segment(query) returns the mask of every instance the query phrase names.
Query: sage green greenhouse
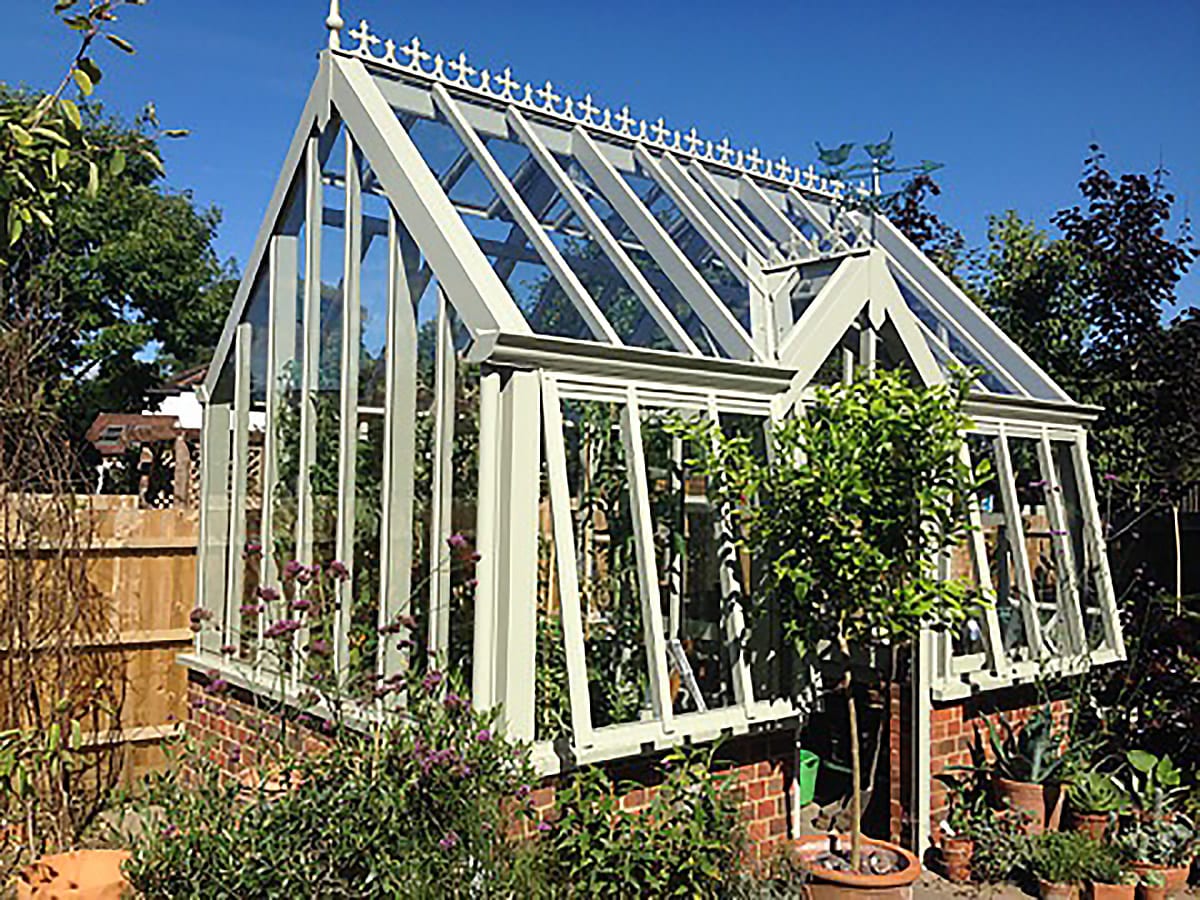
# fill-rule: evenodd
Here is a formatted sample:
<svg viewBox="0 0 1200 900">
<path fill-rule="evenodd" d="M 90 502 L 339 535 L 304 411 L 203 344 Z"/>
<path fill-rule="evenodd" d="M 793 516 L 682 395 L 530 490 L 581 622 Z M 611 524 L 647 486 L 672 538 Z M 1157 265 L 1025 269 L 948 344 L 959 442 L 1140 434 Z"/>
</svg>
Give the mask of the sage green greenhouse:
<svg viewBox="0 0 1200 900">
<path fill-rule="evenodd" d="M 969 508 L 976 528 L 964 553 L 939 563 L 995 599 L 993 608 L 957 635 L 924 635 L 917 652 L 916 705 L 929 704 L 1124 657 L 1088 456 L 1088 426 L 1098 411 L 1075 402 L 885 218 L 856 201 L 870 191 L 678 129 L 496 70 L 377 37 L 365 21 L 347 32 L 333 3 L 328 41 L 204 387 L 199 607 L 211 621 L 184 662 L 248 689 L 298 700 L 318 669 L 305 661 L 316 631 L 331 649 L 326 676 L 359 696 L 364 720 L 378 703 L 366 687 L 427 659 L 468 668 L 475 704 L 502 704 L 504 728 L 534 745 L 541 772 L 754 730 L 802 718 L 820 687 L 766 623 L 750 630 L 742 618 L 749 561 L 723 555 L 724 518 L 687 467 L 687 448 L 666 429 L 673 416 L 707 417 L 765 447 L 765 429 L 802 409 L 814 389 L 878 367 L 906 367 L 928 385 L 972 367 L 970 454 L 992 460 L 993 476 Z M 299 612 L 290 656 L 270 655 L 255 598 L 284 584 L 287 565 L 345 565 L 325 617 Z M 928 766 L 929 715 L 917 717 L 917 767 Z M 914 818 L 928 835 L 928 788 L 918 788 Z"/>
</svg>

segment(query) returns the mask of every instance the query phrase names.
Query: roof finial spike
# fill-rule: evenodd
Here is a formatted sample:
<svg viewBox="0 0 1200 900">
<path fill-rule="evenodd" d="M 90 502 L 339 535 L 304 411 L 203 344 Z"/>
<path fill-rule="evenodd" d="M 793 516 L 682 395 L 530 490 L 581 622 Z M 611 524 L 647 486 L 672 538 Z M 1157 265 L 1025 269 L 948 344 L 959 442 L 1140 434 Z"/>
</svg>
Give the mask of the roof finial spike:
<svg viewBox="0 0 1200 900">
<path fill-rule="evenodd" d="M 329 40 L 328 45 L 331 50 L 340 50 L 340 34 L 345 25 L 344 21 L 340 14 L 340 0 L 330 0 L 330 10 L 324 24 L 329 31 Z"/>
</svg>

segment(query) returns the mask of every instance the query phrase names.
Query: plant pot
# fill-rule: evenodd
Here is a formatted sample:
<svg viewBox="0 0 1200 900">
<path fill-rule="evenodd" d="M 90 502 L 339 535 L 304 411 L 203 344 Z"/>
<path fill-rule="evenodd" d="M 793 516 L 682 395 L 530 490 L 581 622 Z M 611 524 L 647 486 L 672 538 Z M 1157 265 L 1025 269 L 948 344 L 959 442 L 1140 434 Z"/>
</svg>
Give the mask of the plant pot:
<svg viewBox="0 0 1200 900">
<path fill-rule="evenodd" d="M 1080 887 L 1076 884 L 1066 884 L 1050 882 L 1038 879 L 1039 897 L 1043 900 L 1080 900 Z"/>
<path fill-rule="evenodd" d="M 799 806 L 804 806 L 812 803 L 814 799 L 817 778 L 820 765 L 820 759 L 818 755 L 807 749 L 800 749 L 798 756 L 798 773 L 797 777 Z"/>
<path fill-rule="evenodd" d="M 861 900 L 912 900 L 912 885 L 921 874 L 921 866 L 916 856 L 907 850 L 894 844 L 863 837 L 863 847 L 883 849 L 897 855 L 905 865 L 898 871 L 883 875 L 865 874 L 835 870 L 818 864 L 815 860 L 830 849 L 830 838 L 826 835 L 814 835 L 800 838 L 792 842 L 793 853 L 812 878 L 812 882 L 806 885 L 803 896 L 811 900 L 836 900 L 847 897 L 861 898 Z M 839 835 L 836 842 L 839 848 L 849 848 L 850 835 Z"/>
<path fill-rule="evenodd" d="M 1136 884 L 1108 884 L 1089 882 L 1087 886 L 1086 897 L 1090 900 L 1135 900 Z"/>
<path fill-rule="evenodd" d="M 951 837 L 944 837 L 941 842 L 940 849 L 947 879 L 955 883 L 965 883 L 971 880 L 972 873 L 971 864 L 974 848 L 974 841 L 970 839 Z"/>
<path fill-rule="evenodd" d="M 19 870 L 16 882 L 18 900 L 117 900 L 127 895 L 130 887 L 121 870 L 121 866 L 131 856 L 127 850 L 96 850 L 77 851 L 44 857 Z"/>
<path fill-rule="evenodd" d="M 1178 867 L 1172 867 L 1142 862 L 1132 862 L 1129 867 L 1141 877 L 1152 871 L 1158 871 L 1162 873 L 1165 883 L 1163 887 L 1166 896 L 1170 896 L 1181 892 L 1186 888 L 1192 864 Z"/>
<path fill-rule="evenodd" d="M 1071 811 L 1071 824 L 1074 831 L 1086 834 L 1097 842 L 1103 842 L 1109 824 L 1110 818 L 1107 814 L 1096 814 Z"/>
<path fill-rule="evenodd" d="M 1167 894 L 1165 886 L 1159 886 L 1139 885 L 1137 888 L 1137 900 L 1166 900 Z"/>
<path fill-rule="evenodd" d="M 999 776 L 993 776 L 993 788 L 997 801 L 1002 808 L 1015 810 L 1022 815 L 1021 829 L 1029 834 L 1039 834 L 1046 830 L 1057 831 L 1060 825 L 1064 794 L 1059 784 L 1042 784 L 1009 780 Z"/>
</svg>

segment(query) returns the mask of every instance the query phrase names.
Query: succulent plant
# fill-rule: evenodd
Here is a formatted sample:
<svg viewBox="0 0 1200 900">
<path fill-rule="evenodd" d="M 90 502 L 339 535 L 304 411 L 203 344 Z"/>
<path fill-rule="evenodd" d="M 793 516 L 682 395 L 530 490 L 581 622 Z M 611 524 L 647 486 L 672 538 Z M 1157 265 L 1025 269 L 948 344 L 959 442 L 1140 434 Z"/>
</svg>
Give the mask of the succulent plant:
<svg viewBox="0 0 1200 900">
<path fill-rule="evenodd" d="M 1114 776 L 1093 770 L 1074 777 L 1069 784 L 1068 793 L 1072 807 L 1078 813 L 1094 815 L 1125 812 L 1130 804 L 1129 795 Z"/>
<path fill-rule="evenodd" d="M 985 719 L 992 753 L 991 769 L 998 775 L 1009 780 L 1044 784 L 1059 781 L 1068 758 L 1061 749 L 1065 738 L 1054 727 L 1051 711 L 1048 705 L 1034 714 L 1020 729 L 1016 729 L 1006 720 L 1001 717 L 998 730 L 990 721 Z"/>
</svg>

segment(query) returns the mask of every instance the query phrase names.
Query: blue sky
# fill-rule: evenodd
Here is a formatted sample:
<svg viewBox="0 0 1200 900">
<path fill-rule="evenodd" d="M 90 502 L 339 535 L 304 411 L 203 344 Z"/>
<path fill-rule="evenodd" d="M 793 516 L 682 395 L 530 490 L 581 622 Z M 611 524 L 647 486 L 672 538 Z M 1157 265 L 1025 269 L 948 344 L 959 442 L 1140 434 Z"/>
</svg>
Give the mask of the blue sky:
<svg viewBox="0 0 1200 900">
<path fill-rule="evenodd" d="M 474 66 L 512 67 L 518 79 L 553 83 L 572 95 L 591 90 L 597 101 L 681 128 L 795 161 L 811 161 L 815 142 L 874 141 L 894 130 L 899 158 L 943 161 L 941 213 L 975 242 L 983 241 L 987 215 L 1012 208 L 1044 225 L 1054 210 L 1077 201 L 1076 185 L 1089 141 L 1102 143 L 1116 171 L 1146 171 L 1163 159 L 1182 207 L 1200 208 L 1200 4 L 1194 0 L 1050 0 L 1034 4 L 953 0 L 922 3 L 690 2 L 610 2 L 342 0 L 346 20 L 370 19 L 374 31 L 403 43 L 414 34 L 447 56 L 466 50 Z M 192 136 L 165 147 L 170 184 L 225 212 L 218 245 L 222 255 L 246 259 L 325 39 L 326 0 L 150 0 L 147 6 L 126 11 L 117 29 L 139 47 L 132 61 L 108 47 L 99 53 L 107 74 L 99 95 L 113 108 L 130 115 L 153 100 L 166 127 L 187 127 Z M 44 87 L 56 82 L 73 47 L 71 37 L 50 15 L 51 0 L 7 0 L 0 37 L 0 80 Z M 1200 273 L 1193 272 L 1179 292 L 1183 305 L 1200 305 Z"/>
</svg>

